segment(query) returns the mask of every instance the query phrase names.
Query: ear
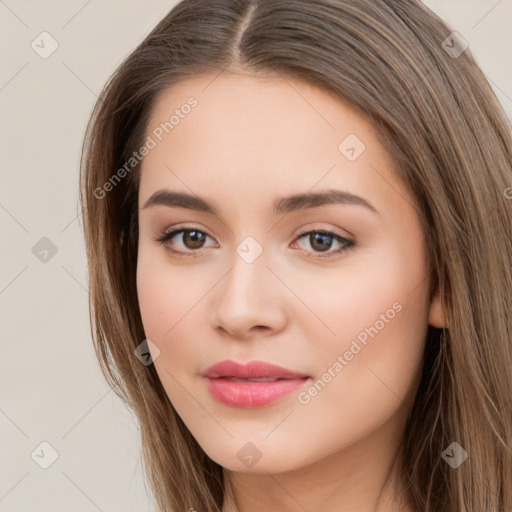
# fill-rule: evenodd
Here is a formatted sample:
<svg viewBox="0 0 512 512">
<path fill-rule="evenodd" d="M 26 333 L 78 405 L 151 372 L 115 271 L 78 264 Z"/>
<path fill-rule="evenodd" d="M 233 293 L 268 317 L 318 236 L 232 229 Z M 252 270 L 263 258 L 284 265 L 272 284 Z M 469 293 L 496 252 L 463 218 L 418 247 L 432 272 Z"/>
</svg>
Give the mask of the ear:
<svg viewBox="0 0 512 512">
<path fill-rule="evenodd" d="M 432 296 L 431 302 L 429 310 L 428 324 L 438 328 L 446 328 L 448 327 L 443 305 L 441 299 L 441 295 L 436 291 Z"/>
</svg>

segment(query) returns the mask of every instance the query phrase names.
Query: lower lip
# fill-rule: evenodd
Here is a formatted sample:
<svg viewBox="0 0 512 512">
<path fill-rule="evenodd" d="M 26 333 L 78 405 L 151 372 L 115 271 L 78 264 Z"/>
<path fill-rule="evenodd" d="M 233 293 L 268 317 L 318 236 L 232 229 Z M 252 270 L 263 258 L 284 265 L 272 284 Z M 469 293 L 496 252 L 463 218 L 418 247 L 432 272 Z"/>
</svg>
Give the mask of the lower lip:
<svg viewBox="0 0 512 512">
<path fill-rule="evenodd" d="M 275 381 L 257 382 L 242 382 L 219 378 L 214 379 L 206 378 L 209 391 L 219 401 L 231 406 L 247 408 L 253 408 L 265 406 L 275 402 L 286 395 L 301 388 L 310 378 L 284 379 Z"/>
</svg>

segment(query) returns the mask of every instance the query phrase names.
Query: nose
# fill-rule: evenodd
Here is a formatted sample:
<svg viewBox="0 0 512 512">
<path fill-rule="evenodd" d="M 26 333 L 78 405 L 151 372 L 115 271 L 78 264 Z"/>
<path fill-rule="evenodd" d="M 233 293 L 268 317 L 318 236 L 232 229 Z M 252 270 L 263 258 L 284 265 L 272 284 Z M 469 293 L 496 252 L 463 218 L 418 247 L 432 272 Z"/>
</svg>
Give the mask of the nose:
<svg viewBox="0 0 512 512">
<path fill-rule="evenodd" d="M 231 269 L 216 287 L 216 293 L 214 297 L 213 320 L 215 328 L 238 339 L 247 338 L 253 334 L 266 335 L 274 334 L 283 330 L 286 323 L 285 303 L 286 299 L 286 288 L 276 276 L 275 270 L 271 270 L 265 251 L 255 261 L 249 262 L 245 260 L 236 253 L 231 261 L 232 265 Z"/>
</svg>

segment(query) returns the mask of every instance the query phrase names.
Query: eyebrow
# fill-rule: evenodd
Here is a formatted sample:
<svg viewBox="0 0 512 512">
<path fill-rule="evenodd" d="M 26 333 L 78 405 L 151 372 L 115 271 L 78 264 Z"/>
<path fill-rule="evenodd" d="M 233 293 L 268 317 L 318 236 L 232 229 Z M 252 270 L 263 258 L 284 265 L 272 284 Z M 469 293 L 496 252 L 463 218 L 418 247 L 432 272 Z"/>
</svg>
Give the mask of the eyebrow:
<svg viewBox="0 0 512 512">
<path fill-rule="evenodd" d="M 274 201 L 272 210 L 275 215 L 311 208 L 334 204 L 349 205 L 356 205 L 364 207 L 376 214 L 379 214 L 378 210 L 369 202 L 360 196 L 345 191 L 333 189 L 320 192 L 296 194 L 280 198 Z M 218 212 L 216 208 L 205 200 L 197 196 L 184 193 L 161 189 L 152 194 L 143 207 L 143 209 L 158 206 L 177 207 L 209 213 L 218 216 Z"/>
</svg>

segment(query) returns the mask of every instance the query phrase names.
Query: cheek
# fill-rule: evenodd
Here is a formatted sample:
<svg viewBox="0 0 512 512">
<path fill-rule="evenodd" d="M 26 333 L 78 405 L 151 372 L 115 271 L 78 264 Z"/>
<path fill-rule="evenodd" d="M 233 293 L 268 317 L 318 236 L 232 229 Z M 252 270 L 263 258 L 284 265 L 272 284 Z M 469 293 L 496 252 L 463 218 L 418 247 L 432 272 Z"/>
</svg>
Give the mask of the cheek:
<svg viewBox="0 0 512 512">
<path fill-rule="evenodd" d="M 413 244 L 401 251 L 391 247 L 379 250 L 379 254 L 368 254 L 351 268 L 343 268 L 336 280 L 317 281 L 315 289 L 310 289 L 307 296 L 309 305 L 329 328 L 330 332 L 311 314 L 302 324 L 302 328 L 310 333 L 317 331 L 314 354 L 316 353 L 315 378 L 321 381 L 311 390 L 312 398 L 310 405 L 320 414 L 322 410 L 339 411 L 341 406 L 345 412 L 367 414 L 371 412 L 382 420 L 400 405 L 400 401 L 414 390 L 421 369 L 424 345 L 427 331 L 428 303 L 428 283 L 421 245 Z M 303 404 L 309 400 L 305 395 Z"/>
<path fill-rule="evenodd" d="M 330 293 L 327 301 L 324 296 L 318 297 L 309 294 L 310 303 L 321 319 L 322 323 L 311 314 L 308 319 L 302 321 L 302 331 L 310 333 L 307 339 L 316 340 L 315 353 L 319 355 L 317 370 L 319 374 L 325 371 L 342 355 L 347 362 L 343 372 L 353 380 L 372 379 L 370 369 L 381 370 L 390 378 L 401 373 L 405 375 L 414 373 L 421 358 L 427 326 L 427 311 L 425 298 L 421 289 L 410 294 L 410 287 L 396 283 L 391 287 L 376 288 L 373 282 L 370 278 L 368 283 L 357 282 L 350 286 L 350 281 L 344 281 L 347 286 L 343 292 Z"/>
<path fill-rule="evenodd" d="M 285 275 L 289 282 L 293 282 L 296 293 L 310 309 L 311 314 L 296 316 L 298 320 L 309 324 L 308 333 L 315 325 L 319 334 L 326 340 L 331 339 L 335 346 L 341 340 L 351 338 L 380 320 L 381 315 L 385 316 L 384 321 L 391 317 L 393 325 L 402 325 L 409 312 L 415 313 L 419 325 L 426 321 L 426 299 L 424 295 L 426 267 L 420 244 L 411 244 L 398 247 L 390 243 L 370 249 L 361 249 L 358 254 L 351 255 L 341 264 L 336 267 L 297 272 L 293 275 Z"/>
<path fill-rule="evenodd" d="M 146 336 L 151 339 L 158 339 L 174 324 L 173 319 L 177 298 L 170 288 L 165 277 L 162 273 L 160 266 L 157 263 L 152 265 L 143 257 L 138 259 L 137 272 L 137 291 L 140 310 Z"/>
<path fill-rule="evenodd" d="M 199 332 L 202 324 L 204 332 L 204 322 L 197 321 L 197 315 L 204 315 L 205 296 L 219 278 L 208 269 L 190 271 L 178 266 L 170 264 L 163 250 L 151 251 L 140 248 L 137 269 L 137 291 L 139 304 L 145 335 L 159 347 L 162 355 L 154 362 L 158 371 L 164 366 L 173 372 L 185 373 L 185 369 L 189 372 L 196 369 L 181 363 L 197 360 L 197 355 L 201 350 L 201 342 L 206 337 Z"/>
<path fill-rule="evenodd" d="M 326 451 L 336 439 L 353 440 L 361 437 L 385 424 L 405 404 L 411 407 L 413 396 L 419 382 L 426 330 L 417 309 L 418 301 L 411 300 L 406 293 L 393 295 L 388 299 L 377 300 L 373 298 L 371 306 L 367 307 L 364 314 L 350 316 L 351 309 L 346 309 L 345 322 L 339 321 L 334 327 L 339 334 L 336 341 L 326 342 L 326 336 L 318 343 L 316 373 L 311 386 L 302 395 L 297 397 L 299 403 L 303 405 L 304 425 L 309 434 L 314 435 L 318 427 L 315 421 L 307 422 L 307 418 L 324 418 L 332 435 L 325 437 Z"/>
<path fill-rule="evenodd" d="M 145 331 L 148 338 L 152 335 L 156 338 L 162 338 L 178 321 L 185 314 L 187 305 L 193 298 L 195 286 L 184 278 L 185 274 L 179 267 L 174 267 L 170 264 L 165 249 L 159 246 L 154 248 L 143 240 L 139 245 L 137 265 L 137 294 Z"/>
<path fill-rule="evenodd" d="M 192 394 L 200 396 L 194 387 L 200 381 L 199 372 L 204 368 L 203 357 L 210 361 L 215 359 L 215 354 L 208 355 L 205 339 L 205 296 L 218 279 L 217 275 L 212 276 L 210 271 L 204 272 L 202 276 L 178 266 L 173 266 L 154 251 L 148 258 L 141 250 L 137 270 L 137 287 L 139 303 L 145 334 L 160 350 L 160 354 L 153 362 L 163 387 L 179 416 L 189 425 L 195 436 L 201 435 L 201 427 L 196 431 L 193 426 L 208 425 L 211 419 L 200 404 L 200 399 L 191 399 Z"/>
</svg>

